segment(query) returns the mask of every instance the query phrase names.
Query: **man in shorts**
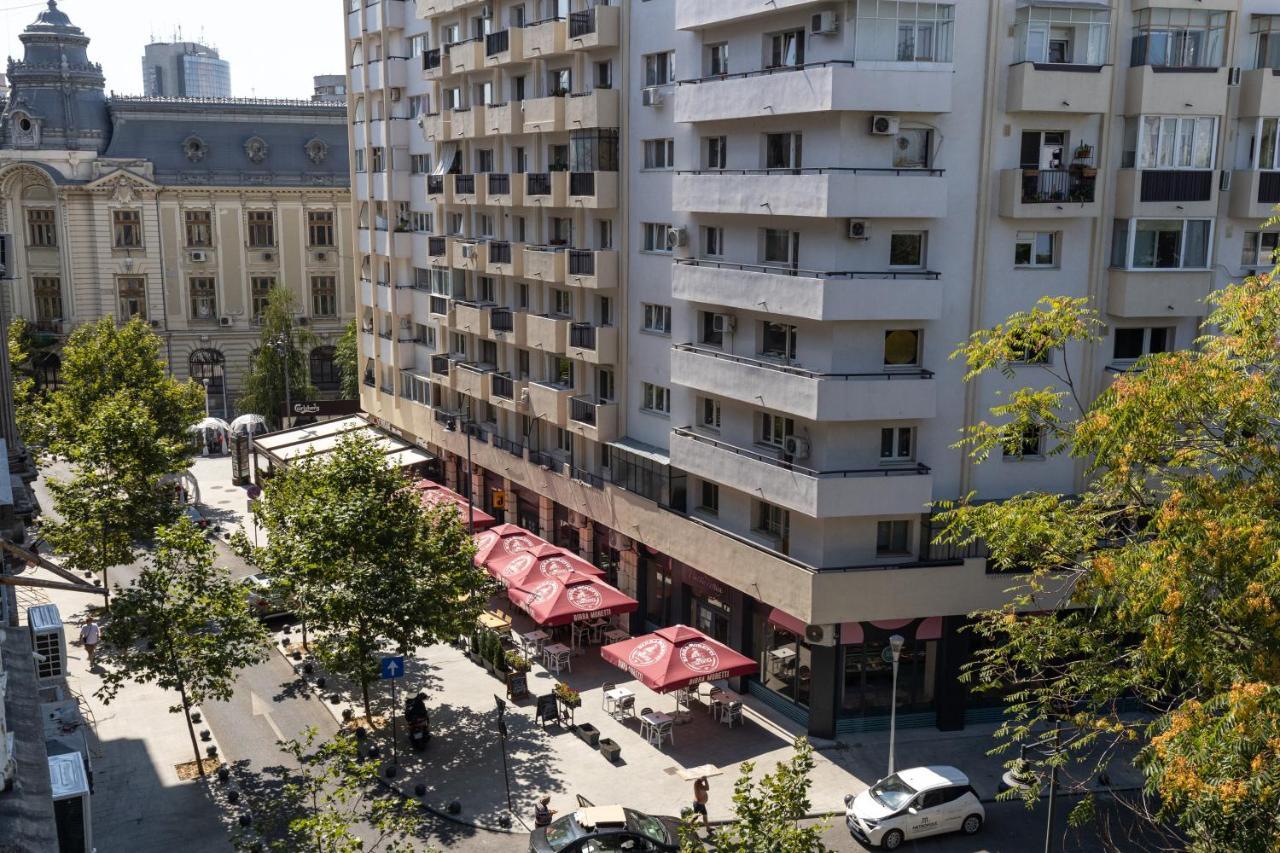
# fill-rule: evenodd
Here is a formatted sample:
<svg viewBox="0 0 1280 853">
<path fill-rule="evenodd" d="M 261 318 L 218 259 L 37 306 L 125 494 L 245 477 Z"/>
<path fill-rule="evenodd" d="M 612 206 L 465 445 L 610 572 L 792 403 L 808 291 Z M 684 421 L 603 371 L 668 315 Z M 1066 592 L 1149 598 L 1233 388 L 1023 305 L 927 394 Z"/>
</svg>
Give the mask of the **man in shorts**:
<svg viewBox="0 0 1280 853">
<path fill-rule="evenodd" d="M 703 823 L 708 835 L 712 832 L 709 822 L 707 804 L 709 793 L 709 783 L 706 777 L 702 776 L 695 780 L 693 788 L 694 794 L 693 812 L 702 816 Z"/>
<path fill-rule="evenodd" d="M 96 647 L 100 640 L 101 631 L 93 616 L 89 615 L 80 630 L 80 640 L 85 649 L 90 668 L 96 667 Z"/>
</svg>

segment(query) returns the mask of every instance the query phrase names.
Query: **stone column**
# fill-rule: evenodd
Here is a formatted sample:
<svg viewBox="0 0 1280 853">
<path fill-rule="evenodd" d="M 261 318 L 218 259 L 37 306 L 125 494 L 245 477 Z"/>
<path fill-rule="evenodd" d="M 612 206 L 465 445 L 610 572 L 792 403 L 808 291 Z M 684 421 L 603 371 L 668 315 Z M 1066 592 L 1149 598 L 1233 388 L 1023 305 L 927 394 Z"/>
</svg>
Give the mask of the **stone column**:
<svg viewBox="0 0 1280 853">
<path fill-rule="evenodd" d="M 551 542 L 555 542 L 555 503 L 550 497 L 543 495 L 538 495 L 539 505 L 539 536 Z"/>
</svg>

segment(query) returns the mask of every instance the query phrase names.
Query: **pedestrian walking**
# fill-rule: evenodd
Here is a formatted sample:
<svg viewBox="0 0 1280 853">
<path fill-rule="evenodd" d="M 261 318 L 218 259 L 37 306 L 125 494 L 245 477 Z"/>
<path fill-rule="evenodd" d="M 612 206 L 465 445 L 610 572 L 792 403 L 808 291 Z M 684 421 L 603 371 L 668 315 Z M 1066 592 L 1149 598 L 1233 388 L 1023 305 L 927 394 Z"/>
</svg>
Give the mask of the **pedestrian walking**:
<svg viewBox="0 0 1280 853">
<path fill-rule="evenodd" d="M 86 651 L 87 658 L 91 668 L 96 666 L 96 648 L 100 640 L 101 631 L 93 616 L 89 615 L 80 630 L 80 640 Z"/>
<path fill-rule="evenodd" d="M 534 809 L 534 817 L 535 827 L 542 827 L 550 825 L 553 817 L 557 812 L 549 808 L 550 796 L 543 796 L 539 800 Z"/>
<path fill-rule="evenodd" d="M 693 813 L 701 815 L 708 835 L 712 832 L 709 822 L 707 804 L 709 793 L 709 784 L 707 777 L 703 776 L 695 780 L 693 788 L 694 794 Z"/>
</svg>

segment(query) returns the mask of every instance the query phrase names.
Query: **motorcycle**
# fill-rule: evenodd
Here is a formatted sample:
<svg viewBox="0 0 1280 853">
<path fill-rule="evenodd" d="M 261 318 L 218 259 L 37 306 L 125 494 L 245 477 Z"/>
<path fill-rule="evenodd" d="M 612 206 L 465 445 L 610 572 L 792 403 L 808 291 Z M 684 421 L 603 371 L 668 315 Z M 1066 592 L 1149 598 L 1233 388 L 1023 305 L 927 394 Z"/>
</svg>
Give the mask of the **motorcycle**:
<svg viewBox="0 0 1280 853">
<path fill-rule="evenodd" d="M 404 714 L 408 730 L 409 746 L 416 752 L 420 752 L 426 749 L 431 737 L 428 711 L 425 702 L 425 694 L 420 693 L 415 697 L 405 701 Z"/>
</svg>

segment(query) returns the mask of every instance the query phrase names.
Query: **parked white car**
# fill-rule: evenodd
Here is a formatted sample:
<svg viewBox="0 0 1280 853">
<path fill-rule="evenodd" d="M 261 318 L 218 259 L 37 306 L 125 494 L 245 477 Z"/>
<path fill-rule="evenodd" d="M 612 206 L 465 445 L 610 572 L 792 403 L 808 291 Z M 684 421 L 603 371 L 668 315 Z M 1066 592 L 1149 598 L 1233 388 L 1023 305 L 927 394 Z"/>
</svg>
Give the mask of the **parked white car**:
<svg viewBox="0 0 1280 853">
<path fill-rule="evenodd" d="M 980 830 L 985 819 L 985 810 L 966 775 L 955 767 L 939 765 L 903 770 L 882 779 L 860 794 L 846 796 L 846 824 L 853 837 L 865 844 L 875 845 L 887 850 L 897 849 L 905 840 L 958 831 L 972 836 Z"/>
</svg>

